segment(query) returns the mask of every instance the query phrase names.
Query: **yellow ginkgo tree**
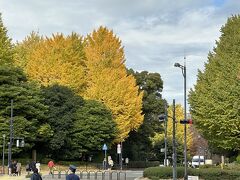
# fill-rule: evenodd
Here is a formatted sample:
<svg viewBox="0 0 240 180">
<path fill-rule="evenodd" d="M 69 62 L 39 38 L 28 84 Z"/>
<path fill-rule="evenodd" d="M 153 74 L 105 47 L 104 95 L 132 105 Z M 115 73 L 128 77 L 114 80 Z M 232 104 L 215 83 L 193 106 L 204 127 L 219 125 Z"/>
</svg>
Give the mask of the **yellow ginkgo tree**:
<svg viewBox="0 0 240 180">
<path fill-rule="evenodd" d="M 128 134 L 131 130 L 136 129 L 141 125 L 143 121 L 142 109 L 142 98 L 143 94 L 138 91 L 138 87 L 136 84 L 135 78 L 131 75 L 127 75 L 125 64 L 124 65 L 125 60 L 123 47 L 121 46 L 121 42 L 113 33 L 113 32 L 104 27 L 100 27 L 99 29 L 92 32 L 85 40 L 85 49 L 87 73 L 87 82 L 88 82 L 86 91 L 84 93 L 84 97 L 90 99 L 95 99 L 103 102 L 107 107 L 111 109 L 114 119 L 117 124 L 118 130 L 118 135 L 115 142 L 119 142 L 124 141 Z"/>
<path fill-rule="evenodd" d="M 63 34 L 56 34 L 49 38 L 47 37 L 45 38 L 39 37 L 35 34 L 32 34 L 26 38 L 23 42 L 17 44 L 15 48 L 17 52 L 15 56 L 15 63 L 23 68 L 30 78 L 31 79 L 36 81 L 45 86 L 48 86 L 52 84 L 58 84 L 67 86 L 75 90 L 76 92 L 81 93 L 84 89 L 86 83 L 85 80 L 85 56 L 83 50 L 83 42 L 82 37 L 75 33 L 73 33 L 70 35 L 65 37 Z"/>
</svg>

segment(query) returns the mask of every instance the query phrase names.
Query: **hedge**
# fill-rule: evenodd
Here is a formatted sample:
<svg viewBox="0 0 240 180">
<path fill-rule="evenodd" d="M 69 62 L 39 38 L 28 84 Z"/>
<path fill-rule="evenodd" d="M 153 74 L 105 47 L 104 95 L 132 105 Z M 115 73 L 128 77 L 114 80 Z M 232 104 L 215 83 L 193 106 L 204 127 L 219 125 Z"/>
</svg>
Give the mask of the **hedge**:
<svg viewBox="0 0 240 180">
<path fill-rule="evenodd" d="M 160 162 L 158 161 L 129 161 L 128 165 L 126 166 L 129 168 L 143 168 L 152 167 L 159 166 L 160 164 Z"/>
<path fill-rule="evenodd" d="M 205 180 L 224 180 L 240 180 L 240 172 L 238 171 L 223 169 L 223 170 L 219 168 L 202 168 L 198 169 L 188 168 L 188 175 L 196 176 L 200 176 L 198 177 Z M 144 170 L 143 176 L 152 179 L 161 178 L 165 179 L 172 178 L 172 167 L 152 167 Z M 184 176 L 184 167 L 177 167 L 177 177 L 179 178 L 183 178 Z"/>
</svg>

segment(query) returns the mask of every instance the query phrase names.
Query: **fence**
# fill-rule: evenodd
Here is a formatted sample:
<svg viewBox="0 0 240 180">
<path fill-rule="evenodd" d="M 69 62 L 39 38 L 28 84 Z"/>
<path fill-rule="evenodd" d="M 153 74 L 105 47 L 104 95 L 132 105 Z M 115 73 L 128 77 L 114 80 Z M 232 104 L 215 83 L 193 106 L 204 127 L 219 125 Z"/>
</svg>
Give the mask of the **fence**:
<svg viewBox="0 0 240 180">
<path fill-rule="evenodd" d="M 97 180 L 126 180 L 127 178 L 126 172 L 124 171 L 102 171 L 98 170 L 100 171 L 77 171 L 75 174 L 80 176 L 80 179 Z M 56 178 L 61 179 L 62 177 L 66 177 L 67 174 L 68 176 L 68 170 L 66 171 L 60 171 L 54 170 L 52 176 L 52 178 Z"/>
</svg>

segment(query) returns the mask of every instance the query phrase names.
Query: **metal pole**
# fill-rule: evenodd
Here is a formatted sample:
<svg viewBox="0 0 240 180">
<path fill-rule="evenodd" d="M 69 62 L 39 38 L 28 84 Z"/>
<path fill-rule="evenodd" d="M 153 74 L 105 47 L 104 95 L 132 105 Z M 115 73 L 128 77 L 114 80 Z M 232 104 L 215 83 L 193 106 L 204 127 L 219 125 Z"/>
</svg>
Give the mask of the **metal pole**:
<svg viewBox="0 0 240 180">
<path fill-rule="evenodd" d="M 5 139 L 6 135 L 4 133 L 3 136 L 3 147 L 2 160 L 2 173 L 5 174 L 5 165 L 4 161 L 5 157 Z"/>
<path fill-rule="evenodd" d="M 123 153 L 122 148 L 122 142 L 120 143 L 121 147 L 120 160 L 120 168 L 122 171 L 122 151 Z"/>
<path fill-rule="evenodd" d="M 107 168 L 107 152 L 106 154 L 107 150 L 105 150 L 105 157 L 104 166 L 104 170 L 108 169 Z"/>
<path fill-rule="evenodd" d="M 166 168 L 167 164 L 167 123 L 168 117 L 167 119 L 168 115 L 167 109 L 167 105 L 166 100 L 164 104 L 165 108 L 165 119 L 164 124 L 165 130 L 164 128 L 165 134 L 164 140 L 165 144 L 165 152 L 164 165 Z"/>
<path fill-rule="evenodd" d="M 175 136 L 176 132 L 176 125 L 175 127 L 176 123 L 175 110 L 175 99 L 173 99 L 173 180 L 177 180 L 177 176 L 176 163 L 176 140 Z"/>
<path fill-rule="evenodd" d="M 10 126 L 10 136 L 9 151 L 9 157 L 8 162 L 8 166 L 9 168 L 11 164 L 12 152 L 12 148 L 13 134 L 13 100 L 11 100 L 11 111 Z"/>
<path fill-rule="evenodd" d="M 187 131 L 186 124 L 184 124 L 184 180 L 185 180 L 189 179 L 187 177 L 187 135 L 186 137 Z M 186 107 L 187 109 L 186 104 L 186 63 L 184 62 L 183 70 L 184 82 L 184 120 L 187 120 Z"/>
</svg>

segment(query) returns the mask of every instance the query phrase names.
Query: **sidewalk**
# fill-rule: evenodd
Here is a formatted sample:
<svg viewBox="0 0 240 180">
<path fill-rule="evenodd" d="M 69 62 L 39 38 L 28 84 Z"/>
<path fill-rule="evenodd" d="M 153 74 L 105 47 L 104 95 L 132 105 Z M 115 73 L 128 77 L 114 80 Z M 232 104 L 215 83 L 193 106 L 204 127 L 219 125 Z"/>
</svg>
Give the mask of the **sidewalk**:
<svg viewBox="0 0 240 180">
<path fill-rule="evenodd" d="M 3 180 L 29 180 L 29 178 L 25 178 L 25 175 L 27 174 L 24 174 L 20 176 L 14 176 L 4 175 L 0 175 L 0 179 Z"/>
</svg>

